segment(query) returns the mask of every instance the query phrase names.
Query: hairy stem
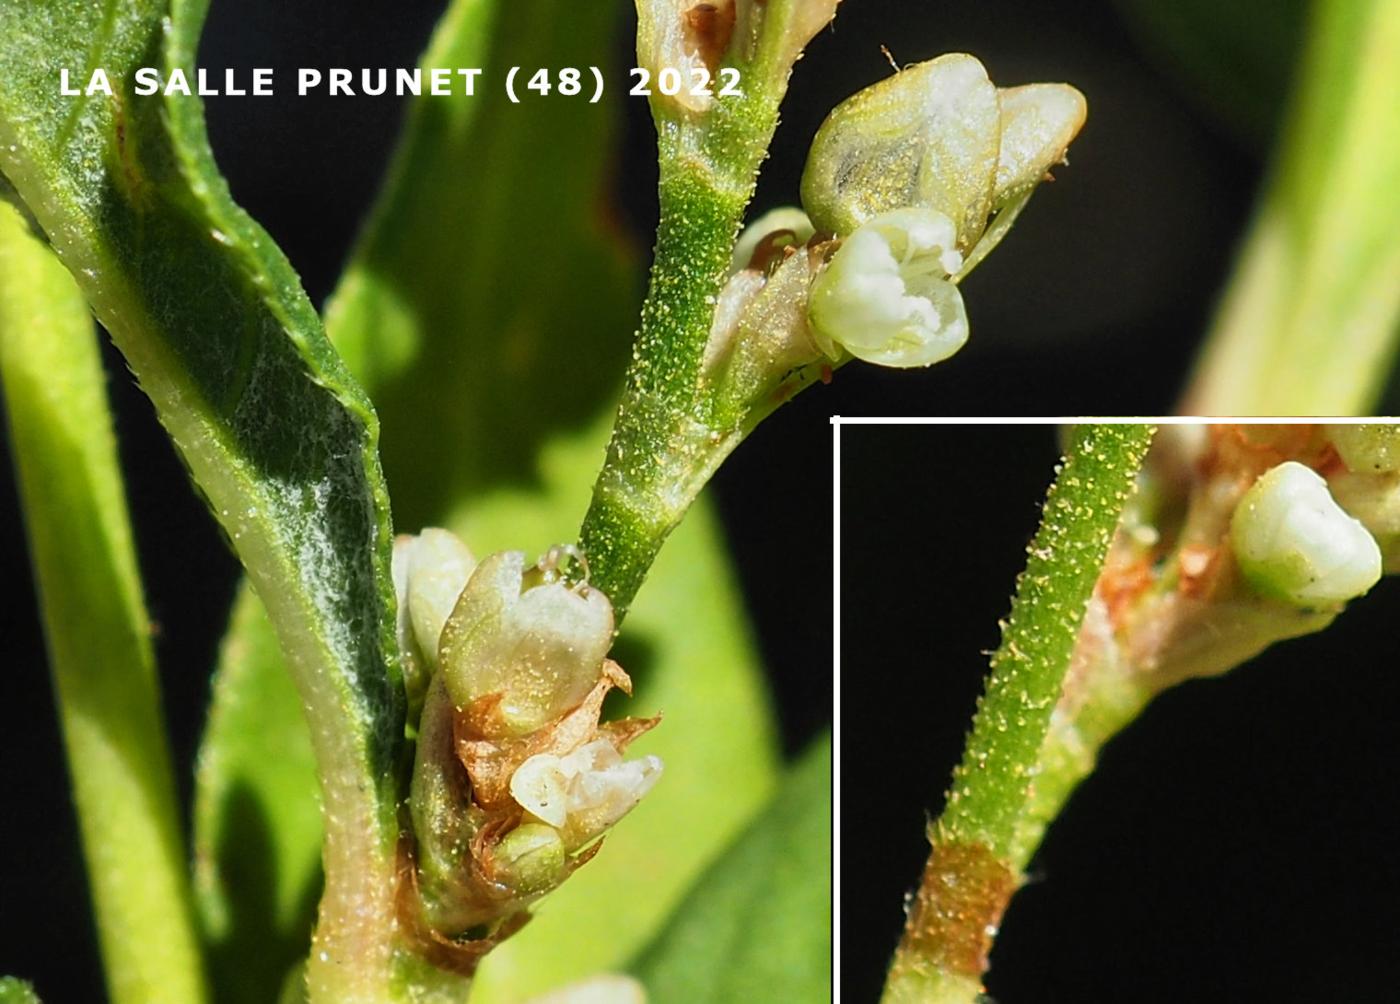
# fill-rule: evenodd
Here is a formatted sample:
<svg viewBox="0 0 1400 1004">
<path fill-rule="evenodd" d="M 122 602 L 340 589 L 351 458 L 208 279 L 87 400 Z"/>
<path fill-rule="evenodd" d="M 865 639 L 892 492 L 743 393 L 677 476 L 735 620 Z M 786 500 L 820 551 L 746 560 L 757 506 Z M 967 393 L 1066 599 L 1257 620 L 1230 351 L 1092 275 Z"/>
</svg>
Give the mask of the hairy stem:
<svg viewBox="0 0 1400 1004">
<path fill-rule="evenodd" d="M 661 216 L 649 291 L 641 313 L 641 325 L 608 450 L 580 533 L 594 583 L 611 597 L 620 619 L 624 614 L 662 545 L 719 464 L 740 440 L 712 428 L 698 377 L 717 296 L 724 280 L 733 243 L 752 187 L 716 177 L 678 153 L 675 138 L 663 134 L 661 164 Z"/>
<path fill-rule="evenodd" d="M 1077 428 L 1063 466 L 1047 497 L 1041 526 L 1028 550 L 1029 559 L 1018 588 L 962 760 L 954 772 L 944 813 L 930 828 L 931 855 L 892 965 L 882 1000 L 886 1003 L 971 1001 L 979 991 L 993 933 L 1035 846 L 1025 840 L 1021 822 L 1032 804 L 1042 748 L 1088 605 L 1120 516 L 1154 430 L 1146 425 L 1085 425 Z"/>
<path fill-rule="evenodd" d="M 596 585 L 608 594 L 621 621 L 661 546 L 717 468 L 753 425 L 719 413 L 712 392 L 701 382 L 702 364 L 718 295 L 725 281 L 734 242 L 775 127 L 791 66 L 808 39 L 835 14 L 836 0 L 773 0 L 761 8 L 760 26 L 750 53 L 748 39 L 726 40 L 728 64 L 742 69 L 744 84 L 740 96 L 717 98 L 705 111 L 686 110 L 664 95 L 653 96 L 652 108 L 658 131 L 660 219 L 649 288 L 610 443 L 579 535 Z M 648 46 L 654 19 L 683 15 L 667 3 L 646 4 L 642 11 L 641 47 Z"/>
</svg>

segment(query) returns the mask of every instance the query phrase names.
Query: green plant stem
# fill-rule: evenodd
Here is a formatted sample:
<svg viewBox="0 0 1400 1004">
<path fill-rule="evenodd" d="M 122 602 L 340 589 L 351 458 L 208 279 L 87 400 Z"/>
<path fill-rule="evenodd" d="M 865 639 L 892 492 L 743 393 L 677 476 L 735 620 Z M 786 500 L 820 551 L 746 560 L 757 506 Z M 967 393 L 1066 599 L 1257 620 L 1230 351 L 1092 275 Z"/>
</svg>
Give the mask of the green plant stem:
<svg viewBox="0 0 1400 1004">
<path fill-rule="evenodd" d="M 821 4 L 806 0 L 771 0 L 751 59 L 741 62 L 744 84 L 741 98 L 719 98 L 703 113 L 686 112 L 661 95 L 651 99 L 658 135 L 660 219 L 649 288 L 610 443 L 579 536 L 589 560 L 592 581 L 610 596 L 620 623 L 661 546 L 717 468 L 755 424 L 721 412 L 713 393 L 701 380 L 702 364 L 717 299 L 726 278 L 732 249 L 762 161 L 775 130 L 790 68 L 810 30 L 797 28 Z"/>
<path fill-rule="evenodd" d="M 1181 407 L 1185 414 L 1366 414 L 1373 407 L 1388 375 L 1400 329 L 1400 130 L 1395 129 L 1396 97 L 1400 89 L 1400 0 L 1316 0 L 1298 89 L 1278 154 L 1231 281 Z"/>
<path fill-rule="evenodd" d="M 1154 430 L 1146 425 L 1086 425 L 1075 429 L 1067 457 L 1047 497 L 1041 526 L 1028 550 L 1029 559 L 1018 588 L 962 760 L 954 772 L 944 813 L 930 828 L 931 855 L 882 997 L 885 1004 L 912 1002 L 969 1002 L 978 994 L 993 933 L 1035 846 L 1027 842 L 1021 821 L 1032 804 L 1040 756 L 1086 610 L 1115 529 Z"/>
<path fill-rule="evenodd" d="M 0 367 L 20 488 L 109 993 L 114 1004 L 196 1004 L 207 999 L 150 636 L 150 622 L 144 606 L 94 326 L 81 295 L 70 276 L 14 206 L 0 200 Z"/>
<path fill-rule="evenodd" d="M 719 464 L 737 444 L 737 438 L 713 434 L 700 386 L 700 366 L 717 296 L 724 281 L 733 244 L 749 194 L 748 186 L 735 191 L 669 150 L 663 136 L 660 187 L 662 211 L 650 287 L 641 315 L 641 326 L 609 447 L 580 534 L 590 565 L 592 581 L 610 597 L 621 619 L 662 545 Z"/>
</svg>

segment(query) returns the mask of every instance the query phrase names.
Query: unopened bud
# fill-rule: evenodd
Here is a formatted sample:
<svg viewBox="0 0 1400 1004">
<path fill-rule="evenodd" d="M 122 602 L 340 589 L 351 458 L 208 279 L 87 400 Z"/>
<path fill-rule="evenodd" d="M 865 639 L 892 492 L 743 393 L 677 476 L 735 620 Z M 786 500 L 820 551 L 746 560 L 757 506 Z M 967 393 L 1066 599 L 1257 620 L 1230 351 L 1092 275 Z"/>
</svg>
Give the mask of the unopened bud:
<svg viewBox="0 0 1400 1004">
<path fill-rule="evenodd" d="M 419 651 L 435 666 L 439 641 L 446 621 L 476 566 L 476 562 L 469 549 L 455 534 L 441 528 L 425 528 L 417 537 L 400 538 L 402 544 L 396 545 L 395 560 L 397 566 L 402 556 L 404 586 L 400 597 L 401 615 L 407 613 Z"/>
<path fill-rule="evenodd" d="M 394 540 L 392 574 L 397 602 L 396 634 L 399 647 L 410 720 L 416 722 L 431 677 L 436 668 L 438 643 L 444 623 L 475 566 L 475 560 L 466 546 L 450 531 L 428 527 L 417 535 L 401 535 Z"/>
<path fill-rule="evenodd" d="M 1366 593 L 1379 579 L 1383 568 L 1380 549 L 1369 531 L 1335 502 L 1325 482 L 1314 470 L 1291 460 L 1269 470 L 1244 495 L 1231 520 L 1231 540 L 1235 556 L 1245 578 L 1260 593 L 1302 607 L 1337 605 Z"/>
<path fill-rule="evenodd" d="M 829 357 L 838 358 L 842 350 L 869 362 L 896 367 L 926 366 L 952 356 L 967 340 L 969 328 L 961 294 L 949 278 L 962 264 L 951 219 L 932 209 L 901 209 L 881 214 L 854 230 L 812 283 L 808 314 L 814 341 Z"/>
<path fill-rule="evenodd" d="M 980 232 L 989 211 L 998 157 L 1000 125 L 997 93 L 979 61 L 966 54 L 952 54 L 904 70 L 863 90 L 836 107 L 821 126 L 813 142 L 802 181 L 802 204 L 818 228 L 843 236 L 874 217 L 891 210 L 919 206 L 939 211 L 961 229 Z"/>
<path fill-rule="evenodd" d="M 582 583 L 571 586 L 551 571 L 543 575 L 539 565 L 527 569 L 523 552 L 511 551 L 494 554 L 478 565 L 444 627 L 439 648 L 441 671 L 453 703 L 460 708 L 486 697 L 496 696 L 496 719 L 507 734 L 524 734 L 544 726 L 579 704 L 600 678 L 602 662 L 612 642 L 614 622 L 611 604 L 603 593 Z"/>
<path fill-rule="evenodd" d="M 517 827 L 502 838 L 492 852 L 493 879 L 522 895 L 541 893 L 552 889 L 562 881 L 566 872 L 566 852 L 559 833 L 551 826 L 535 823 L 526 823 Z"/>
</svg>

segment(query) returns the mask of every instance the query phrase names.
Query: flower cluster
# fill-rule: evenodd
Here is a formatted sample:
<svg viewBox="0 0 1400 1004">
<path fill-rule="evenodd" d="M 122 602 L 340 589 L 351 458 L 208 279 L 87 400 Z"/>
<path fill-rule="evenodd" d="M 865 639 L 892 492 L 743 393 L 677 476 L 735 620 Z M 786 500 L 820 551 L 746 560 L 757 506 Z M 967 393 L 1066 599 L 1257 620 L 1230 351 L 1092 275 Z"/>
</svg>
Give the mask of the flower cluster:
<svg viewBox="0 0 1400 1004">
<path fill-rule="evenodd" d="M 890 367 L 928 366 L 952 356 L 967 340 L 970 325 L 957 284 L 997 245 L 1050 167 L 1059 162 L 1085 120 L 1086 106 L 1081 93 L 1064 83 L 995 88 L 979 61 L 966 54 L 952 54 L 904 69 L 852 97 L 832 111 L 813 141 L 802 183 L 803 210 L 788 206 L 763 215 L 742 233 L 736 246 L 729 279 L 719 297 L 706 353 L 706 374 L 723 402 L 755 407 L 784 396 L 783 383 L 806 368 L 829 367 L 851 357 Z"/>
<path fill-rule="evenodd" d="M 630 693 L 629 677 L 606 656 L 614 633 L 613 610 L 605 594 L 587 584 L 586 565 L 572 547 L 555 548 L 531 565 L 519 551 L 497 553 L 476 564 L 463 544 L 444 530 L 429 530 L 397 541 L 395 568 L 399 592 L 401 640 L 407 660 L 427 669 L 416 677 L 425 680 L 410 798 L 416 844 L 415 889 L 407 910 L 409 924 L 435 951 L 456 950 L 468 965 L 523 921 L 525 909 L 592 857 L 599 837 L 638 803 L 660 776 L 662 763 L 654 755 L 628 762 L 621 754 L 658 720 L 630 719 L 600 724 L 602 701 L 613 687 Z M 564 573 L 570 561 L 581 571 L 575 580 Z"/>
<path fill-rule="evenodd" d="M 1085 120 L 1086 104 L 1079 91 L 1065 84 L 1036 84 L 1012 88 L 995 88 L 978 59 L 966 54 L 951 54 L 905 69 L 852 97 L 832 111 L 816 135 L 802 182 L 803 205 L 817 230 L 840 236 L 843 243 L 813 287 L 811 321 L 828 356 L 837 344 L 859 358 L 897 366 L 927 365 L 950 356 L 967 338 L 967 321 L 956 285 L 1002 238 L 1034 189 L 1063 155 Z"/>
</svg>

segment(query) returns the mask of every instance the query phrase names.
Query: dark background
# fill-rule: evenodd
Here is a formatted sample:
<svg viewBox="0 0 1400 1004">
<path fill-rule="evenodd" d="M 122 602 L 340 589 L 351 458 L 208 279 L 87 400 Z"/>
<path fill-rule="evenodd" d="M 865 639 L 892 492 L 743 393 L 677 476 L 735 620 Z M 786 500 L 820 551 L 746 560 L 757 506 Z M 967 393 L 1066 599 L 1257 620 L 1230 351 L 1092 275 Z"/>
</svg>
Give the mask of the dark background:
<svg viewBox="0 0 1400 1004">
<path fill-rule="evenodd" d="M 1187 683 L 1162 695 L 1107 747 L 1098 769 L 1072 798 L 1030 867 L 1031 882 L 1013 899 L 993 952 L 987 989 L 1002 1004 L 1073 1002 L 1394 1001 L 1400 837 L 1395 785 L 1400 746 L 1394 711 L 1400 692 L 1394 626 L 1400 583 L 1389 578 L 1344 612 L 1323 634 L 1285 642 L 1223 677 Z M 959 757 L 992 649 L 1059 453 L 1055 428 L 1042 426 L 847 427 L 842 427 L 841 684 L 842 987 L 848 1001 L 874 1001 L 903 923 L 902 895 L 916 883 L 926 858 L 925 813 L 938 814 L 948 778 Z"/>
<path fill-rule="evenodd" d="M 1067 79 L 1090 95 L 1090 120 L 1058 182 L 1038 195 L 1014 234 L 965 286 L 975 334 L 960 356 L 927 372 L 909 373 L 854 366 L 777 414 L 725 467 L 714 483 L 780 709 L 786 749 L 795 751 L 830 719 L 828 562 L 830 414 L 1153 413 L 1171 408 L 1249 208 L 1269 133 L 1268 118 L 1245 129 L 1149 44 L 1120 7 L 1102 0 L 953 3 L 847 0 L 834 30 L 821 35 L 798 68 L 754 210 L 794 201 L 807 142 L 830 106 L 889 72 L 880 44 L 906 63 L 960 48 L 980 56 L 998 84 Z M 9 713 L 0 743 L 0 785 L 7 811 L 0 885 L 0 970 L 34 978 L 48 1001 L 100 999 L 101 983 L 34 599 L 24 584 L 27 558 L 7 457 L 0 459 L 0 559 L 17 584 L 0 625 L 0 700 Z M 332 288 L 394 141 L 403 106 L 393 98 L 297 99 L 283 87 L 277 98 L 209 100 L 211 142 L 236 197 L 280 242 L 318 304 Z M 184 798 L 207 697 L 208 676 L 238 570 L 118 356 L 109 349 L 111 388 L 149 605 L 159 627 L 157 653 Z M 283 82 L 293 66 L 412 66 L 425 43 L 442 3 L 214 0 L 200 60 L 204 66 L 276 66 Z M 1139 999 L 1142 989 L 1093 939 L 1067 946 L 1063 921 L 1021 945 L 1013 917 L 1006 936 L 1005 974 L 1027 973 L 1009 1000 L 1096 999 L 1088 979 L 1123 970 L 1115 998 Z M 626 125 L 612 190 L 627 231 L 645 249 L 655 222 L 653 136 L 646 108 L 612 87 Z M 876 972 L 897 926 L 898 894 L 918 869 L 916 848 L 904 857 L 874 855 L 895 880 L 862 950 L 859 902 L 848 898 L 851 978 Z M 1163 972 L 1193 971 L 1203 960 L 1178 930 L 1151 922 L 1151 884 L 1112 897 L 1117 910 L 1143 896 L 1137 930 Z M 967 622 L 986 634 L 960 647 L 966 695 L 977 688 L 977 649 L 992 644 L 996 610 Z M 900 804 L 911 817 L 890 831 L 916 838 L 918 805 L 932 806 L 948 757 L 928 756 L 926 796 Z M 1030 526 L 1042 467 L 1005 463 L 1006 476 L 1027 477 L 1030 490 L 1009 495 Z M 1057 992 L 1037 989 L 1033 975 L 1052 956 L 1071 969 Z M 614 61 L 630 66 L 631 13 L 623 4 Z M 907 455 L 893 455 L 878 473 L 923 477 Z M 1106 893 L 1082 905 L 1103 931 L 1125 926 L 1089 903 L 1111 901 Z M 1213 958 L 1227 959 L 1239 933 L 1220 928 Z M 906 570 L 907 542 L 887 551 L 886 570 Z M 1266 26 L 1280 36 L 1279 65 L 1287 65 L 1288 19 Z M 990 576 L 995 597 L 1004 600 L 1014 567 Z M 1104 859 L 1124 854 L 1112 830 L 1102 830 Z M 1285 864 L 1252 870 L 1250 881 L 1265 886 Z M 1278 942 L 1275 954 L 1307 963 L 1298 946 Z M 1017 557 L 1018 537 L 987 533 Z M 1037 910 L 1034 891 L 1018 907 L 1023 918 Z M 1200 922 L 1212 925 L 1217 903 L 1209 903 Z M 888 594 L 899 577 L 875 579 Z M 1217 883 L 1218 899 L 1236 897 Z"/>
</svg>

